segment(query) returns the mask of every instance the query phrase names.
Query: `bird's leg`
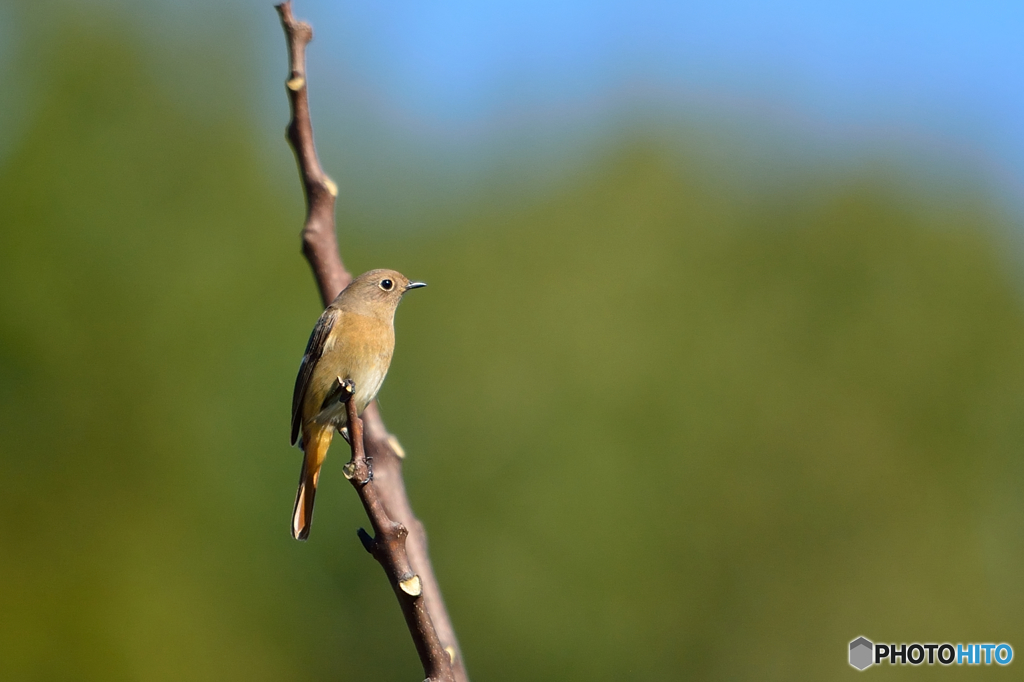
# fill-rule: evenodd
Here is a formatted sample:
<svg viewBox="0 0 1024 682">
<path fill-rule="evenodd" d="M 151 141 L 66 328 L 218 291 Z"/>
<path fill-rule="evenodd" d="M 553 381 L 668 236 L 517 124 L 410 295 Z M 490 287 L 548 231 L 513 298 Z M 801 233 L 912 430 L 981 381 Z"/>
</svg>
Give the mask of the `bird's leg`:
<svg viewBox="0 0 1024 682">
<path fill-rule="evenodd" d="M 336 383 L 338 392 L 343 390 L 344 400 L 338 400 L 346 405 L 346 413 L 348 424 L 338 430 L 352 448 L 352 458 L 345 466 L 343 470 L 345 477 L 351 480 L 360 472 L 360 463 L 366 467 L 365 479 L 359 481 L 359 487 L 365 486 L 373 480 L 372 463 L 372 458 L 366 456 L 362 440 L 362 424 L 357 413 L 358 409 L 355 403 L 350 399 L 354 396 L 355 387 L 354 382 L 350 379 L 343 380 L 337 376 Z"/>
<path fill-rule="evenodd" d="M 355 386 L 354 382 L 350 379 L 342 379 L 339 375 L 334 382 L 338 387 L 334 390 L 338 393 L 337 400 L 339 404 L 345 404 L 354 396 Z M 349 429 L 345 426 L 338 429 L 339 434 L 351 445 L 351 441 Z"/>
</svg>

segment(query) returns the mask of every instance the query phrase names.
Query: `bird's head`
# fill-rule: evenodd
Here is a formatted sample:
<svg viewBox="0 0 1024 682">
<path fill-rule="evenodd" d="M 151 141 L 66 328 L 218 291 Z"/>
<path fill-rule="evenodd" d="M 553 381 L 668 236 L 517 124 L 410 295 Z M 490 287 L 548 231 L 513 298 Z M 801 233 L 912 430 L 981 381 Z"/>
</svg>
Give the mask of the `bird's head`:
<svg viewBox="0 0 1024 682">
<path fill-rule="evenodd" d="M 425 287 L 425 283 L 412 281 L 397 271 L 388 269 L 376 269 L 364 273 L 353 280 L 338 297 L 336 303 L 341 309 L 365 315 L 388 319 L 392 317 L 404 294 L 409 290 Z"/>
</svg>

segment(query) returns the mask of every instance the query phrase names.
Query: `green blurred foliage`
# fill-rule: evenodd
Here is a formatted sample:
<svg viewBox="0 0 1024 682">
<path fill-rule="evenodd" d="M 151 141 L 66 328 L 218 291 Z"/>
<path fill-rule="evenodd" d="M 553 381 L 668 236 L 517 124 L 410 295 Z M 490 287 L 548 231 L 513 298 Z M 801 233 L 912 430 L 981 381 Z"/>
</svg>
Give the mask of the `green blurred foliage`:
<svg viewBox="0 0 1024 682">
<path fill-rule="evenodd" d="M 880 641 L 1007 641 L 1023 652 L 1024 472 L 1024 311 L 999 226 L 983 204 L 910 194 L 883 172 L 852 173 L 844 182 L 809 182 L 753 203 L 643 136 L 621 142 L 565 186 L 510 210 L 508 197 L 475 203 L 444 229 L 378 232 L 342 225 L 343 255 L 354 270 L 393 266 L 432 284 L 398 312 L 398 353 L 380 401 L 389 425 L 407 447 L 407 480 L 415 507 L 430 531 L 434 559 L 473 677 L 482 680 L 833 679 L 856 673 L 846 663 L 846 643 L 861 633 Z M 336 448 L 326 468 L 312 540 L 296 544 L 286 531 L 300 459 L 287 445 L 291 384 L 306 337 L 318 313 L 316 292 L 296 241 L 302 210 L 297 180 L 280 187 L 261 149 L 284 141 L 260 138 L 235 106 L 202 114 L 146 67 L 145 47 L 113 31 L 77 30 L 55 37 L 39 70 L 43 91 L 26 132 L 0 171 L 0 677 L 13 680 L 154 680 L 419 679 L 418 663 L 387 584 L 354 536 L 363 515 L 339 469 L 346 454 Z M 923 669 L 922 677 L 1006 676 L 998 669 Z M 905 670 L 881 668 L 870 674 L 889 680 Z"/>
</svg>

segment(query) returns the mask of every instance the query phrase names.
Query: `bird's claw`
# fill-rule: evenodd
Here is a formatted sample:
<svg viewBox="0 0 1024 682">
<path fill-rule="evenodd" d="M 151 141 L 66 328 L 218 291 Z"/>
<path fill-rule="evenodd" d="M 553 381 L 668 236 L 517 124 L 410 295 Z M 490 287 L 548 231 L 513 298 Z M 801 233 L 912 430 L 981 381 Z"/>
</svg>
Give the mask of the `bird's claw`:
<svg viewBox="0 0 1024 682">
<path fill-rule="evenodd" d="M 327 408 L 334 402 L 341 404 L 346 404 L 354 396 L 355 386 L 354 382 L 350 379 L 343 379 L 339 375 L 332 383 L 322 404 L 321 410 Z"/>
<path fill-rule="evenodd" d="M 343 379 L 339 375 L 335 380 L 332 393 L 337 393 L 337 399 L 339 403 L 347 403 L 354 394 L 355 388 L 355 383 L 349 378 Z"/>
</svg>

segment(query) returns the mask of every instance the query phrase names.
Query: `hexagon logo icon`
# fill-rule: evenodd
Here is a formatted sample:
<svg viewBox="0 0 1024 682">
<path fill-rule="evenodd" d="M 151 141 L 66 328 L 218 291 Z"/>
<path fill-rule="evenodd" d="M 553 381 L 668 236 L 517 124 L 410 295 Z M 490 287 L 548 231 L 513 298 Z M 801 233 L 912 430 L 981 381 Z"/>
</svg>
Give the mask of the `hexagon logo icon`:
<svg viewBox="0 0 1024 682">
<path fill-rule="evenodd" d="M 850 665 L 859 670 L 863 670 L 873 664 L 873 643 L 862 636 L 849 643 L 849 661 Z"/>
</svg>

